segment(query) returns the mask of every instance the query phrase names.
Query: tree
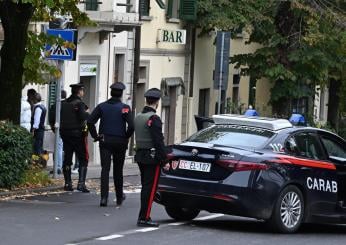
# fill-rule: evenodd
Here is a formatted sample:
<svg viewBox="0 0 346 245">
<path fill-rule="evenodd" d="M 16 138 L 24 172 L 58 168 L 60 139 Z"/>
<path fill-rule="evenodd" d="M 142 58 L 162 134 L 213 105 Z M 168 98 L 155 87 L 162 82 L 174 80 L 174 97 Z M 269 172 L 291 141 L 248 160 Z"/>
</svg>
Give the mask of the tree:
<svg viewBox="0 0 346 245">
<path fill-rule="evenodd" d="M 272 104 L 274 113 L 287 116 L 291 112 L 290 107 L 292 100 L 304 97 L 313 97 L 315 92 L 315 85 L 323 86 L 338 82 L 339 86 L 346 83 L 340 81 L 345 79 L 344 72 L 346 64 L 345 59 L 346 26 L 345 17 L 346 6 L 343 1 L 321 0 L 313 0 L 309 1 L 301 0 L 279 1 L 272 0 L 264 1 L 231 0 L 233 1 L 219 0 L 214 1 L 208 0 L 199 0 L 199 17 L 198 26 L 202 28 L 202 33 L 212 29 L 233 30 L 238 27 L 242 27 L 251 34 L 248 43 L 259 43 L 261 47 L 251 54 L 241 54 L 231 58 L 231 62 L 242 68 L 242 74 L 247 74 L 256 79 L 265 78 L 274 84 L 271 94 L 270 104 Z M 222 18 L 218 16 L 217 12 L 222 12 Z"/>
<path fill-rule="evenodd" d="M 42 48 L 45 44 L 59 41 L 48 37 L 43 33 L 39 34 L 28 30 L 29 25 L 31 21 L 50 21 L 57 15 L 64 15 L 71 16 L 76 26 L 90 24 L 90 22 L 86 14 L 80 11 L 77 6 L 79 0 L 0 0 L 0 17 L 4 32 L 4 42 L 1 51 L 0 91 L 0 103 L 1 107 L 0 114 L 0 120 L 9 120 L 15 123 L 19 123 L 21 91 L 25 84 L 36 82 L 40 83 L 47 82 L 42 75 L 46 73 L 53 75 L 59 76 L 59 72 L 55 67 L 48 64 L 42 57 Z"/>
</svg>

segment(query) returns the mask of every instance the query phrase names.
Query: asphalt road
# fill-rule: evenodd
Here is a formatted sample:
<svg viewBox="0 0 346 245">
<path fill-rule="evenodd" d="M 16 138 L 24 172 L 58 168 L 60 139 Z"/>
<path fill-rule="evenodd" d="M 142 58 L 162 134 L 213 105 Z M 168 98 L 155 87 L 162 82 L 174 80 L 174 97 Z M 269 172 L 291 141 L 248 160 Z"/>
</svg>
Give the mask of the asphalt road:
<svg viewBox="0 0 346 245">
<path fill-rule="evenodd" d="M 99 195 L 97 191 L 87 194 L 77 192 L 69 193 L 62 193 L 29 197 L 4 201 L 0 201 L 0 245 L 18 245 L 25 244 L 29 245 L 80 244 L 84 245 L 99 244 L 124 244 L 129 245 L 138 244 L 142 245 L 163 244 L 171 245 L 184 244 L 249 244 L 302 244 L 306 245 L 313 244 L 345 244 L 346 232 L 346 226 L 318 225 L 304 225 L 297 234 L 285 235 L 273 233 L 265 227 L 263 223 L 256 220 L 224 215 L 202 212 L 198 218 L 192 222 L 182 223 L 176 222 L 169 218 L 162 207 L 155 204 L 153 208 L 152 218 L 161 224 L 158 229 L 137 228 L 136 222 L 139 206 L 139 190 L 136 186 L 127 188 L 127 198 L 124 204 L 120 209 L 116 208 L 114 202 L 106 208 L 99 208 Z M 138 178 L 133 177 L 126 179 L 136 185 L 138 184 Z M 114 193 L 111 193 L 110 199 L 114 198 Z"/>
</svg>

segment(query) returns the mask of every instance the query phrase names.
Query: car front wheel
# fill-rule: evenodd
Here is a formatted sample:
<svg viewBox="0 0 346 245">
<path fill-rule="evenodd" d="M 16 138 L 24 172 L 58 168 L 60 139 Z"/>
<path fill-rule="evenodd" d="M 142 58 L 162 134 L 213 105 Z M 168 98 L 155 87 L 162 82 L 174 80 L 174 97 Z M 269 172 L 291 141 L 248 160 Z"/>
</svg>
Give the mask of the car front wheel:
<svg viewBox="0 0 346 245">
<path fill-rule="evenodd" d="M 168 215 L 172 218 L 178 221 L 188 221 L 192 220 L 197 217 L 200 211 L 195 209 L 184 208 L 176 207 L 165 206 L 165 209 Z"/>
<path fill-rule="evenodd" d="M 304 217 L 304 201 L 303 196 L 300 190 L 295 186 L 290 185 L 286 187 L 280 194 L 278 198 L 274 207 L 272 215 L 269 221 L 270 226 L 275 230 L 282 233 L 293 233 L 298 230 L 301 224 Z"/>
</svg>

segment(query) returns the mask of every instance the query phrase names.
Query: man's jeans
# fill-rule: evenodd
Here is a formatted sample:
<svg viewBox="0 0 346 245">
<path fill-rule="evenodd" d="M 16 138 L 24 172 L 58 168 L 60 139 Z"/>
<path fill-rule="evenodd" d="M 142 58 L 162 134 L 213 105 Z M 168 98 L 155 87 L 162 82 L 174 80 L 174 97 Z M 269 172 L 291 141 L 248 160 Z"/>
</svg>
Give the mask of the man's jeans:
<svg viewBox="0 0 346 245">
<path fill-rule="evenodd" d="M 62 169 L 63 157 L 63 142 L 61 138 L 62 137 L 59 137 L 58 142 L 58 151 L 56 155 L 57 157 L 57 167 L 58 169 Z"/>
<path fill-rule="evenodd" d="M 38 129 L 34 131 L 34 144 L 33 146 L 34 150 L 34 154 L 37 155 L 41 155 L 43 152 L 43 144 L 44 134 L 44 130 L 40 129 Z"/>
</svg>

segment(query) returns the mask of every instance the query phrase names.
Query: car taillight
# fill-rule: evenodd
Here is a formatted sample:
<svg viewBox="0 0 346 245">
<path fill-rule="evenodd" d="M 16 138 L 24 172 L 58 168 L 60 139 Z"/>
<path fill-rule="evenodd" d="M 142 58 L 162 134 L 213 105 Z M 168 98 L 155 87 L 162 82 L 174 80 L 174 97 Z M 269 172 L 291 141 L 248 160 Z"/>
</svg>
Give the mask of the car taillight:
<svg viewBox="0 0 346 245">
<path fill-rule="evenodd" d="M 235 171 L 241 171 L 260 170 L 267 170 L 268 168 L 268 166 L 266 164 L 250 162 L 242 161 L 231 160 L 225 159 L 221 159 L 223 160 L 217 160 L 216 163 L 228 169 Z"/>
<path fill-rule="evenodd" d="M 171 160 L 175 159 L 175 155 L 172 153 L 168 153 L 167 155 L 167 159 L 170 160 Z"/>
</svg>

